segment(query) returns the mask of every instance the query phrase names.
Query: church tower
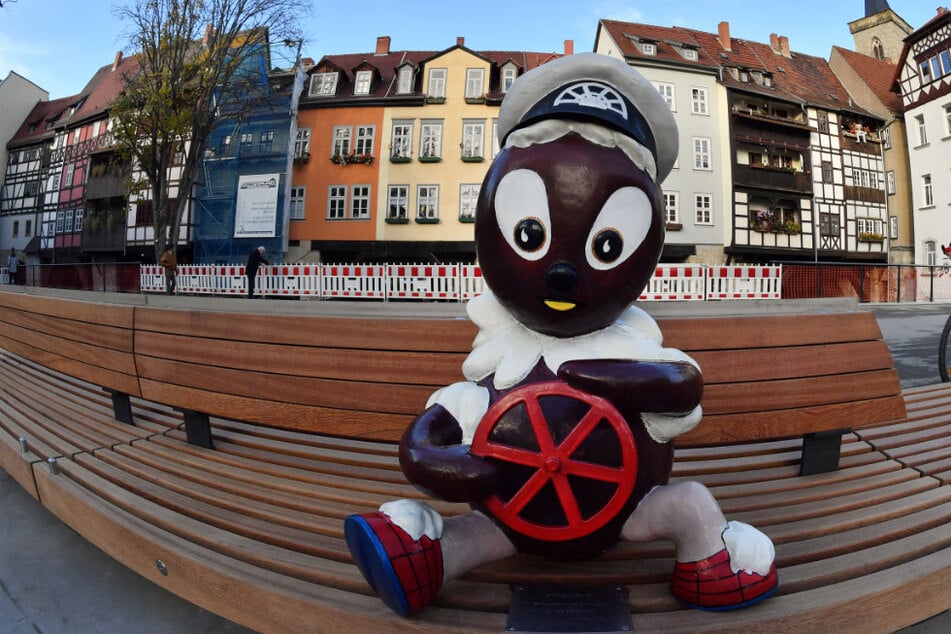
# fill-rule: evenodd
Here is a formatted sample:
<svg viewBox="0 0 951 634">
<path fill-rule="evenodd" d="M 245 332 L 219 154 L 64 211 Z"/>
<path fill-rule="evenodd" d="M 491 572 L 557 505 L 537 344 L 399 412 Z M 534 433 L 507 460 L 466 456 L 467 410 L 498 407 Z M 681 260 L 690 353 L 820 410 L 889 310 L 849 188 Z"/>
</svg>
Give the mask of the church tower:
<svg viewBox="0 0 951 634">
<path fill-rule="evenodd" d="M 913 28 L 900 17 L 890 8 L 887 0 L 865 0 L 865 17 L 849 23 L 850 30 L 853 35 L 856 51 L 879 59 L 888 59 L 897 64 L 902 51 L 904 38 L 913 32 Z"/>
</svg>

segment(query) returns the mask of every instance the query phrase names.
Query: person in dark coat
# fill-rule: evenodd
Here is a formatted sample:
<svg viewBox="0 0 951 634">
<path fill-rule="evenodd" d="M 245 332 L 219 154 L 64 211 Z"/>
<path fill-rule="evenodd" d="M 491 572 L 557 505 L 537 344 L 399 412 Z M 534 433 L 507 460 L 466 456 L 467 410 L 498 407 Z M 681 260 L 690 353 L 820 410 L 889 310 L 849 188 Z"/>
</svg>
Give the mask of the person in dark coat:
<svg viewBox="0 0 951 634">
<path fill-rule="evenodd" d="M 259 246 L 249 254 L 248 260 L 246 266 L 246 274 L 248 281 L 247 285 L 249 298 L 254 298 L 255 282 L 260 264 L 269 264 L 268 260 L 264 258 L 265 250 L 265 246 Z"/>
</svg>

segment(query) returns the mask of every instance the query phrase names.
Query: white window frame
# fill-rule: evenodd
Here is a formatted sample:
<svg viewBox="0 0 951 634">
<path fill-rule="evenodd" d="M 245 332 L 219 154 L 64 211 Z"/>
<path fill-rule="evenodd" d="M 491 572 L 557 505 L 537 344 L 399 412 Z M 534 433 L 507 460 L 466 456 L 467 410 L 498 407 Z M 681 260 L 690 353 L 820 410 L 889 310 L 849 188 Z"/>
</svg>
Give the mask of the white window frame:
<svg viewBox="0 0 951 634">
<path fill-rule="evenodd" d="M 408 220 L 409 196 L 409 185 L 392 185 L 388 186 L 388 193 L 386 218 L 389 220 L 399 220 L 404 221 Z"/>
<path fill-rule="evenodd" d="M 431 98 L 446 98 L 446 89 L 448 70 L 447 68 L 431 68 L 428 73 L 427 96 Z"/>
<path fill-rule="evenodd" d="M 889 195 L 894 195 L 896 192 L 896 183 L 895 174 L 893 170 L 886 171 L 886 193 Z"/>
<path fill-rule="evenodd" d="M 326 97 L 335 95 L 338 81 L 339 73 L 335 72 L 314 73 L 311 77 L 308 95 L 312 97 Z"/>
<path fill-rule="evenodd" d="M 484 158 L 485 120 L 463 120 L 462 158 Z"/>
<path fill-rule="evenodd" d="M 367 155 L 374 156 L 375 130 L 375 126 L 356 126 L 356 130 L 354 148 L 355 155 Z"/>
<path fill-rule="evenodd" d="M 675 84 L 669 82 L 653 81 L 651 82 L 667 103 L 672 112 L 676 112 L 676 91 Z"/>
<path fill-rule="evenodd" d="M 353 131 L 351 126 L 335 126 L 333 130 L 333 135 L 331 152 L 331 156 L 349 156 L 352 151 L 352 145 Z"/>
<path fill-rule="evenodd" d="M 698 61 L 699 56 L 698 55 L 698 51 L 695 49 L 687 48 L 682 49 L 684 58 L 689 61 Z"/>
<path fill-rule="evenodd" d="M 679 192 L 675 191 L 663 191 L 664 212 L 665 222 L 667 224 L 680 224 L 679 196 Z"/>
<path fill-rule="evenodd" d="M 418 157 L 423 158 L 438 159 L 442 157 L 443 121 L 423 120 L 421 124 L 420 143 Z"/>
<path fill-rule="evenodd" d="M 372 81 L 372 71 L 367 70 L 356 71 L 354 82 L 354 95 L 369 95 Z"/>
<path fill-rule="evenodd" d="M 414 120 L 394 120 L 392 128 L 390 151 L 390 158 L 410 158 L 412 155 L 414 124 Z"/>
<path fill-rule="evenodd" d="M 885 149 L 891 149 L 892 145 L 891 138 L 891 130 L 890 126 L 884 126 L 880 131 L 880 135 Z"/>
<path fill-rule="evenodd" d="M 709 193 L 695 193 L 695 224 L 700 225 L 709 226 L 714 224 L 713 219 L 713 195 Z"/>
<path fill-rule="evenodd" d="M 693 86 L 691 90 L 692 108 L 691 113 L 695 115 L 709 115 L 709 105 L 708 90 L 704 87 L 699 87 Z"/>
<path fill-rule="evenodd" d="M 641 42 L 641 51 L 643 55 L 648 56 L 656 56 L 657 52 L 657 45 L 653 43 L 649 42 Z"/>
<path fill-rule="evenodd" d="M 926 174 L 922 176 L 923 195 L 924 207 L 933 207 L 934 203 L 933 182 L 931 174 Z"/>
<path fill-rule="evenodd" d="M 926 125 L 923 113 L 915 116 L 918 138 L 918 145 L 921 146 L 926 145 L 928 142 Z"/>
<path fill-rule="evenodd" d="M 946 132 L 946 136 L 951 136 L 951 103 L 943 105 L 945 116 Z"/>
<path fill-rule="evenodd" d="M 417 186 L 417 207 L 416 220 L 429 221 L 438 220 L 439 216 L 439 185 L 433 184 L 422 184 Z"/>
<path fill-rule="evenodd" d="M 466 76 L 465 99 L 478 99 L 483 98 L 485 93 L 484 86 L 485 68 L 466 68 Z"/>
<path fill-rule="evenodd" d="M 294 158 L 300 158 L 310 154 L 310 146 L 311 128 L 297 128 L 296 137 L 294 147 Z"/>
<path fill-rule="evenodd" d="M 327 220 L 342 220 L 346 219 L 347 207 L 347 186 L 338 184 L 328 185 L 328 195 Z"/>
<path fill-rule="evenodd" d="M 892 240 L 897 240 L 899 236 L 899 218 L 896 216 L 891 216 L 889 219 L 889 232 L 890 230 L 889 238 Z"/>
<path fill-rule="evenodd" d="M 692 137 L 693 157 L 693 166 L 695 170 L 712 171 L 712 157 L 711 148 L 712 142 L 709 137 Z"/>
<path fill-rule="evenodd" d="M 370 218 L 370 205 L 372 188 L 370 184 L 351 185 L 350 218 L 356 220 L 365 220 Z"/>
<path fill-rule="evenodd" d="M 62 186 L 65 188 L 72 187 L 74 178 L 75 168 L 75 164 L 71 163 L 66 165 L 65 172 L 64 176 L 62 180 Z"/>
<path fill-rule="evenodd" d="M 414 70 L 412 66 L 407 64 L 399 68 L 398 77 L 397 94 L 410 94 L 413 90 L 413 80 Z"/>
<path fill-rule="evenodd" d="M 936 241 L 927 241 L 924 243 L 925 249 L 926 264 L 929 266 L 935 266 L 937 263 L 937 258 Z"/>
<path fill-rule="evenodd" d="M 289 220 L 305 220 L 306 190 L 306 186 L 292 186 L 290 191 L 289 216 Z"/>
<path fill-rule="evenodd" d="M 475 220 L 477 203 L 481 188 L 481 184 L 476 183 L 474 184 L 460 184 L 460 199 L 459 218 L 462 220 Z"/>
<path fill-rule="evenodd" d="M 491 136 L 491 157 L 495 158 L 501 150 L 498 135 L 498 119 L 493 117 L 492 121 Z"/>
<path fill-rule="evenodd" d="M 503 68 L 501 74 L 501 92 L 506 93 L 517 78 L 518 68 L 513 64 L 508 62 Z"/>
</svg>

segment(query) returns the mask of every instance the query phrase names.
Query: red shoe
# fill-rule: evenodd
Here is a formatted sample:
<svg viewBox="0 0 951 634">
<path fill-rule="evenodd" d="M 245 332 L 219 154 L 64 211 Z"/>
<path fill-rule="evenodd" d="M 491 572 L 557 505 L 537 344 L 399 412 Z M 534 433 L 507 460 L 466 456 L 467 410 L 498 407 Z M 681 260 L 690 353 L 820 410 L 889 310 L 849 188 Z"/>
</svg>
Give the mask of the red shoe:
<svg viewBox="0 0 951 634">
<path fill-rule="evenodd" d="M 410 616 L 430 603 L 441 588 L 443 581 L 443 565 L 440 541 L 423 536 L 418 541 L 413 539 L 384 514 L 379 512 L 360 515 L 352 515 L 345 519 L 345 536 L 352 557 L 367 581 L 380 598 L 395 612 L 404 617 Z"/>
<path fill-rule="evenodd" d="M 777 589 L 778 577 L 774 563 L 765 576 L 742 571 L 735 573 L 730 568 L 730 554 L 724 549 L 702 561 L 687 563 L 676 562 L 671 588 L 673 595 L 687 606 L 704 610 L 721 611 L 743 608 L 754 604 L 768 597 Z"/>
</svg>

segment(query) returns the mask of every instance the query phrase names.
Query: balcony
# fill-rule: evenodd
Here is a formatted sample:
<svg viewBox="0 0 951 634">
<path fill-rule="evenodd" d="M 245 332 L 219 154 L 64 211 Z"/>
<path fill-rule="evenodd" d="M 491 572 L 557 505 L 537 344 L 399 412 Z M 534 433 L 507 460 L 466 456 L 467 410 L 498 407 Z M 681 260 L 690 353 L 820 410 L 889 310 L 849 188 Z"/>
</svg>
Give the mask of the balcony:
<svg viewBox="0 0 951 634">
<path fill-rule="evenodd" d="M 734 184 L 762 189 L 778 190 L 812 194 L 812 182 L 810 173 L 799 171 L 794 171 L 786 168 L 754 167 L 748 165 L 734 164 Z"/>
<path fill-rule="evenodd" d="M 844 195 L 847 200 L 858 201 L 868 203 L 885 205 L 886 200 L 886 196 L 884 191 L 880 189 L 850 186 L 844 186 Z"/>
<path fill-rule="evenodd" d="M 86 191 L 86 196 L 87 200 L 95 200 L 119 197 L 125 197 L 127 193 L 127 178 L 124 173 L 114 172 L 106 172 L 101 175 L 91 175 L 88 181 Z"/>
</svg>

